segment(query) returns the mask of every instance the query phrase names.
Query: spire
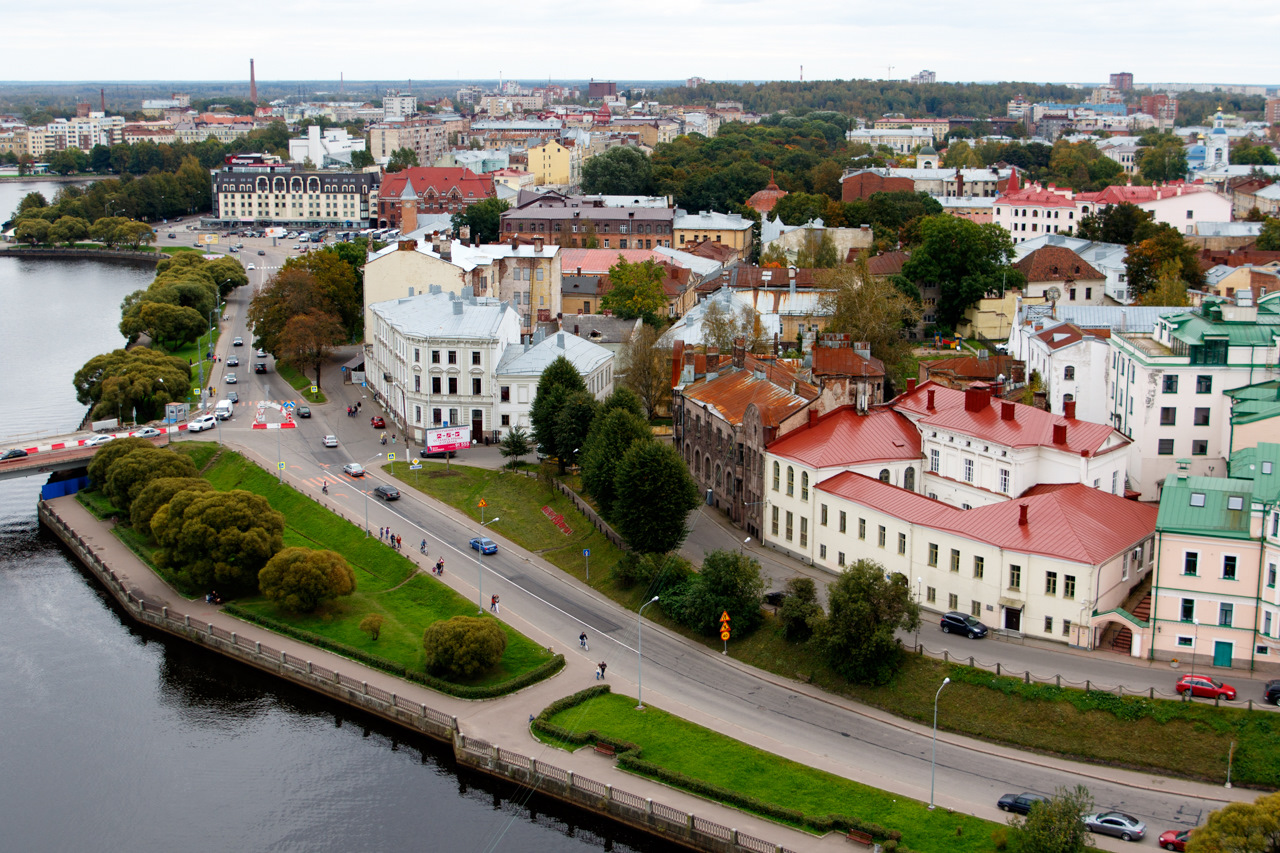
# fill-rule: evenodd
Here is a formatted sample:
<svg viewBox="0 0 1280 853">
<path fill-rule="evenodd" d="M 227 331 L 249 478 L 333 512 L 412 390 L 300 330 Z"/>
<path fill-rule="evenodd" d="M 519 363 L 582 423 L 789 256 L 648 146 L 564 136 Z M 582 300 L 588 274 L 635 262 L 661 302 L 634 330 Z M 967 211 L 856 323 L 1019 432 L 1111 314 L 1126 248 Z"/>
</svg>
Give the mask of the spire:
<svg viewBox="0 0 1280 853">
<path fill-rule="evenodd" d="M 1017 167 L 1011 167 L 1011 174 L 1005 190 L 1006 194 L 1012 193 L 1017 191 L 1021 188 L 1019 181 Z"/>
</svg>

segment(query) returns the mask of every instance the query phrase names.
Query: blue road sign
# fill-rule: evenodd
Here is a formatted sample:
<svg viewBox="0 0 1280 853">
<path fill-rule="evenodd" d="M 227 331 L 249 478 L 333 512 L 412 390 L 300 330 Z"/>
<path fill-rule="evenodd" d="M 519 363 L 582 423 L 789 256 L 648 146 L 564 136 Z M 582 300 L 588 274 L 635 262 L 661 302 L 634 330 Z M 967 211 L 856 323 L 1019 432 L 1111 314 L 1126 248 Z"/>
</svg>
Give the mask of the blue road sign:
<svg viewBox="0 0 1280 853">
<path fill-rule="evenodd" d="M 583 553 L 584 557 L 589 557 L 590 555 L 590 550 L 588 549 L 583 549 Z"/>
</svg>

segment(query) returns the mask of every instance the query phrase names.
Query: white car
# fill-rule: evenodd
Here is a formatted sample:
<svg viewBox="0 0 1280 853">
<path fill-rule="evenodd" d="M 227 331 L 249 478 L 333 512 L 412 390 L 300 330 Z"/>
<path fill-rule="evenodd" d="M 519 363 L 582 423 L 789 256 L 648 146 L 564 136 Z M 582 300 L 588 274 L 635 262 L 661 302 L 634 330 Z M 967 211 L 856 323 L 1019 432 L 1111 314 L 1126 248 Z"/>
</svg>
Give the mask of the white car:
<svg viewBox="0 0 1280 853">
<path fill-rule="evenodd" d="M 198 432 L 214 428 L 216 425 L 216 417 L 210 413 L 196 418 L 189 423 L 188 428 L 188 432 Z"/>
<path fill-rule="evenodd" d="M 96 435 L 84 441 L 84 446 L 98 446 L 114 440 L 116 436 L 112 434 L 105 434 L 101 435 Z"/>
<path fill-rule="evenodd" d="M 252 271 L 256 270 L 256 264 L 252 263 L 247 264 L 247 270 Z"/>
<path fill-rule="evenodd" d="M 323 439 L 323 444 L 325 447 L 334 448 L 338 447 L 338 440 L 336 436 L 332 435 L 326 435 Z"/>
<path fill-rule="evenodd" d="M 343 472 L 352 477 L 363 477 L 365 473 L 365 470 L 361 464 L 352 462 L 343 466 Z"/>
<path fill-rule="evenodd" d="M 164 434 L 161 430 L 153 427 L 145 427 L 131 434 L 132 437 L 150 438 L 160 436 Z"/>
</svg>

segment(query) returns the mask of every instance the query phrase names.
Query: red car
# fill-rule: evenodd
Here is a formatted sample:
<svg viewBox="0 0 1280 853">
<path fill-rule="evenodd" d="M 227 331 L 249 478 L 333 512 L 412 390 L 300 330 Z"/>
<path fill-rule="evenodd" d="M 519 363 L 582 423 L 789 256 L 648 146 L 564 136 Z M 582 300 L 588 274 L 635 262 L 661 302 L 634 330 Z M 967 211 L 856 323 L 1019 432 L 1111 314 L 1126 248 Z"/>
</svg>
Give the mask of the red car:
<svg viewBox="0 0 1280 853">
<path fill-rule="evenodd" d="M 371 426 L 376 429 L 381 429 L 385 428 L 385 422 L 383 417 L 377 416 L 371 417 Z"/>
<path fill-rule="evenodd" d="M 1180 695 L 1190 691 L 1192 696 L 1206 698 L 1220 698 L 1228 700 L 1233 700 L 1237 697 L 1235 688 L 1202 675 L 1193 675 L 1184 675 L 1177 683 L 1176 690 Z"/>
<path fill-rule="evenodd" d="M 1159 838 L 1159 845 L 1162 849 L 1183 853 L 1190 835 L 1193 830 L 1189 829 L 1182 830 L 1168 830 L 1161 834 Z"/>
</svg>

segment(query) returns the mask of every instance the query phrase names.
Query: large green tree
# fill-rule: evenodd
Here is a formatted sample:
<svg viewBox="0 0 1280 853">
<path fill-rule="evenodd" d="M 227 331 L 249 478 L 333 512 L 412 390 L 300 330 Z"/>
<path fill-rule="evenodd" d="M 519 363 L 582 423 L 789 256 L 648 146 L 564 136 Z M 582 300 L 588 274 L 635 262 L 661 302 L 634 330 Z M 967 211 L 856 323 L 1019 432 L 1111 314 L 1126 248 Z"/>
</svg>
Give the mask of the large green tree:
<svg viewBox="0 0 1280 853">
<path fill-rule="evenodd" d="M 1263 222 L 1255 247 L 1259 250 L 1266 251 L 1280 251 L 1280 218 L 1267 217 Z"/>
<path fill-rule="evenodd" d="M 216 589 L 225 594 L 251 593 L 257 590 L 258 573 L 283 546 L 284 515 L 272 508 L 266 499 L 247 491 L 210 492 L 186 490 L 178 493 L 152 516 L 151 528 L 161 549 L 158 560 L 196 588 Z"/>
<path fill-rule="evenodd" d="M 1247 138 L 1243 138 L 1231 148 L 1229 157 L 1231 165 L 1277 165 L 1277 158 L 1271 147 L 1267 145 L 1255 145 Z"/>
<path fill-rule="evenodd" d="M 315 276 L 305 269 L 295 267 L 282 269 L 279 273 L 272 277 L 250 303 L 248 318 L 250 326 L 253 330 L 256 345 L 272 353 L 281 352 L 281 338 L 289 322 L 292 318 L 316 311 L 336 317 L 332 304 L 320 288 Z"/>
<path fill-rule="evenodd" d="M 507 641 L 506 635 L 495 619 L 480 617 L 456 616 L 446 620 L 436 621 L 427 628 L 424 635 L 425 663 L 430 672 L 457 679 L 470 679 L 495 667 L 501 660 Z"/>
<path fill-rule="evenodd" d="M 562 464 L 569 465 L 576 464 L 584 446 L 598 407 L 598 403 L 589 391 L 574 391 L 567 394 L 562 402 L 556 415 L 555 428 L 555 437 L 558 456 Z"/>
<path fill-rule="evenodd" d="M 663 553 L 677 548 L 687 534 L 686 515 L 699 504 L 700 494 L 680 454 L 669 445 L 652 442 L 635 442 L 620 460 L 615 478 L 616 501 L 612 518 L 617 530 L 631 548 L 644 552 Z"/>
<path fill-rule="evenodd" d="M 316 387 L 321 387 L 321 371 L 324 363 L 332 354 L 335 347 L 343 341 L 344 331 L 336 316 L 312 307 L 304 313 L 289 318 L 276 343 L 275 355 L 283 361 L 303 372 L 308 369 L 314 370 Z"/>
<path fill-rule="evenodd" d="M 131 512 L 133 502 L 150 482 L 160 478 L 195 477 L 198 472 L 191 458 L 166 448 L 145 446 L 126 454 L 113 462 L 107 472 L 101 489 L 114 505 L 127 513 Z"/>
<path fill-rule="evenodd" d="M 636 441 L 653 441 L 652 429 L 643 417 L 623 407 L 600 413 L 594 421 L 580 453 L 583 488 L 595 499 L 597 505 L 606 518 L 610 516 L 616 499 L 615 482 L 618 465 L 625 454 Z"/>
<path fill-rule="evenodd" d="M 965 310 L 989 292 L 1000 292 L 1013 255 L 1011 236 L 996 223 L 978 224 L 963 218 L 947 215 L 929 216 L 920 223 L 921 242 L 903 267 L 902 275 L 919 286 L 937 285 L 940 290 L 937 307 L 938 324 L 946 328 L 954 328 L 963 317 Z"/>
<path fill-rule="evenodd" d="M 179 492 L 190 489 L 201 491 L 210 491 L 214 489 L 209 482 L 201 478 L 194 477 L 162 477 L 150 480 L 132 502 L 130 510 L 130 520 L 133 527 L 143 535 L 151 535 L 150 523 L 156 511 L 167 503 Z"/>
<path fill-rule="evenodd" d="M 620 255 L 618 261 L 609 271 L 609 289 L 601 299 L 601 306 L 623 319 L 643 318 L 647 325 L 659 326 L 666 304 L 666 298 L 663 286 L 665 275 L 664 268 L 652 259 L 632 263 L 627 261 Z"/>
<path fill-rule="evenodd" d="M 184 360 L 144 346 L 130 349 L 119 349 L 92 358 L 76 373 L 73 381 L 79 403 L 92 405 L 91 418 L 98 419 L 114 416 L 122 417 L 130 415 L 136 410 L 139 422 L 154 420 L 162 414 L 165 404 L 186 399 L 190 388 L 191 366 Z"/>
<path fill-rule="evenodd" d="M 1204 824 L 1193 832 L 1187 842 L 1186 853 L 1280 853 L 1280 793 L 1261 794 L 1253 803 L 1233 802 L 1218 810 L 1211 812 Z"/>
<path fill-rule="evenodd" d="M 823 645 L 827 661 L 838 674 L 853 682 L 879 684 L 887 683 L 900 667 L 904 654 L 901 642 L 895 635 L 897 630 L 913 631 L 919 623 L 919 605 L 913 599 L 907 577 L 899 573 L 888 573 L 882 564 L 861 558 L 849 566 L 828 588 L 829 613 L 824 628 Z"/>
<path fill-rule="evenodd" d="M 467 228 L 471 242 L 479 244 L 490 244 L 499 242 L 501 234 L 501 214 L 511 207 L 505 199 L 489 198 L 467 206 L 452 216 L 452 223 L 456 234 L 461 235 L 463 226 Z"/>
<path fill-rule="evenodd" d="M 95 488 L 102 489 L 105 485 L 111 466 L 121 458 L 140 449 L 145 449 L 153 447 L 149 440 L 138 437 L 125 437 L 111 441 L 97 450 L 86 468 L 91 483 Z"/>
<path fill-rule="evenodd" d="M 1153 220 L 1153 215 L 1128 202 L 1115 205 L 1110 205 L 1081 219 L 1076 236 L 1089 240 L 1114 244 L 1129 245 L 1140 239 L 1138 235 L 1145 225 Z"/>
<path fill-rule="evenodd" d="M 322 304 L 317 306 L 326 312 L 337 316 L 348 336 L 354 338 L 362 327 L 364 306 L 361 281 L 347 254 L 332 247 L 320 251 L 307 253 L 287 259 L 281 273 L 287 271 L 304 270 L 312 276 L 316 295 Z"/>
<path fill-rule="evenodd" d="M 859 257 L 855 262 L 824 274 L 821 279 L 823 291 L 822 309 L 829 317 L 827 331 L 850 334 L 852 340 L 869 342 L 872 356 L 881 360 L 894 379 L 898 382 L 914 374 L 911 344 L 902 333 L 905 327 L 913 327 L 920 321 L 921 306 L 889 281 L 869 275 L 865 257 Z"/>
<path fill-rule="evenodd" d="M 662 604 L 664 610 L 686 626 L 705 635 L 718 633 L 721 615 L 729 613 L 733 633 L 740 638 L 758 627 L 762 620 L 761 603 L 766 584 L 757 561 L 737 550 L 717 550 L 706 554 L 700 570 L 680 591 Z"/>
<path fill-rule="evenodd" d="M 1145 180 L 1162 182 L 1186 179 L 1188 167 L 1185 151 L 1180 142 L 1163 141 L 1158 144 L 1141 150 L 1137 157 L 1139 168 Z"/>
<path fill-rule="evenodd" d="M 1033 805 L 1026 816 L 1015 816 L 1010 819 L 1009 849 L 1015 853 L 1079 853 L 1094 846 L 1093 839 L 1080 818 L 1094 807 L 1092 798 L 1086 787 L 1077 785 L 1074 789 L 1061 788 L 1047 801 Z"/>
<path fill-rule="evenodd" d="M 586 161 L 582 168 L 581 188 L 584 193 L 593 194 L 649 196 L 653 193 L 652 163 L 649 156 L 639 149 L 632 146 L 616 146 Z"/>
<path fill-rule="evenodd" d="M 542 454 L 558 457 L 562 474 L 566 466 L 558 439 L 558 417 L 565 400 L 574 392 L 586 392 L 586 385 L 578 371 L 566 357 L 560 356 L 543 370 L 530 408 L 530 417 L 534 437 Z M 567 450 L 572 451 L 582 446 L 576 445 Z"/>
<path fill-rule="evenodd" d="M 500 444 L 500 453 L 507 460 L 506 467 L 517 468 L 522 458 L 533 450 L 534 443 L 530 434 L 521 425 L 516 425 L 507 431 Z"/>
<path fill-rule="evenodd" d="M 302 547 L 288 547 L 274 555 L 258 573 L 258 583 L 260 590 L 267 599 L 286 609 L 309 614 L 322 604 L 337 597 L 351 595 L 356 589 L 355 574 L 343 556 L 331 550 L 318 550 Z"/>
<path fill-rule="evenodd" d="M 416 167 L 420 165 L 416 152 L 412 149 L 404 147 L 393 150 L 390 155 L 385 170 L 389 173 L 394 173 L 410 167 Z"/>
<path fill-rule="evenodd" d="M 1174 227 L 1164 223 L 1158 223 L 1152 229 L 1152 235 L 1129 248 L 1125 261 L 1128 284 L 1132 294 L 1140 298 L 1157 285 L 1161 270 L 1171 263 L 1178 265 L 1179 273 L 1187 287 L 1197 289 L 1203 286 L 1204 278 L 1195 247 L 1188 243 Z"/>
</svg>

